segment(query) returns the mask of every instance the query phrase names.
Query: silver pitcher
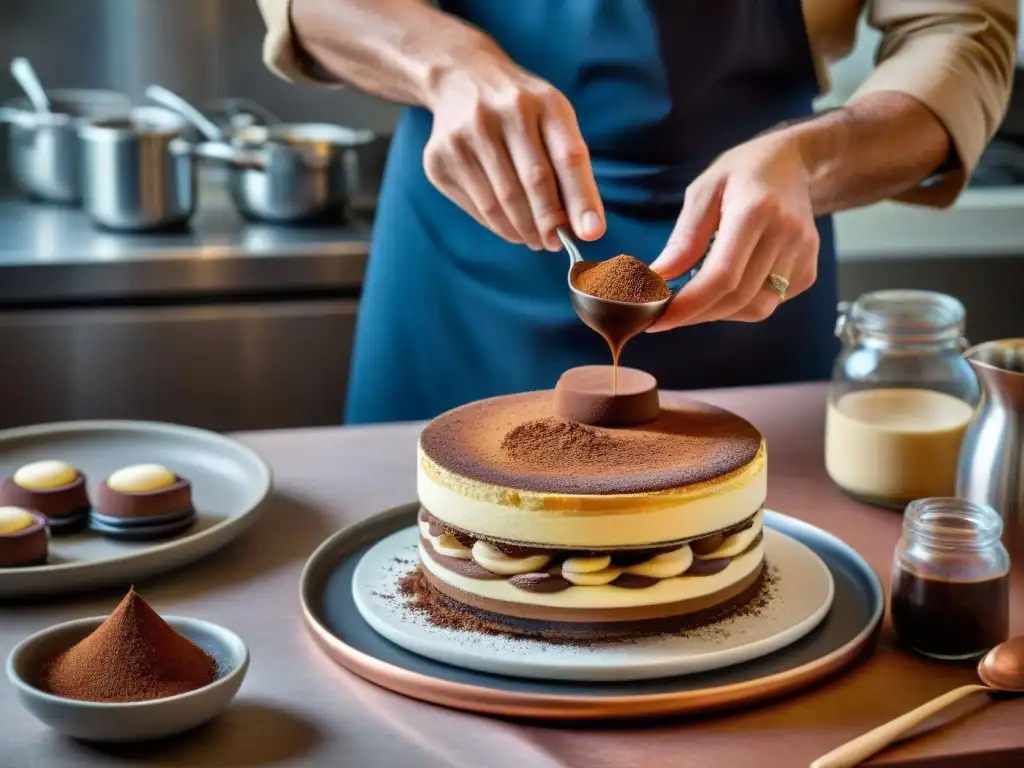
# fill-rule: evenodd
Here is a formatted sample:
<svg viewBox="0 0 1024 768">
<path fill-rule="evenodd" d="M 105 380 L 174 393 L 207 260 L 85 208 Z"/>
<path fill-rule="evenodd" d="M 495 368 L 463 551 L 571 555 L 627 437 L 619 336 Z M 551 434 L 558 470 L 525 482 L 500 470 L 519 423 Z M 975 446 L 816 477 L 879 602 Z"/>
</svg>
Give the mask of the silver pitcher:
<svg viewBox="0 0 1024 768">
<path fill-rule="evenodd" d="M 964 355 L 979 377 L 983 390 L 982 402 L 963 439 L 959 459 L 956 489 L 957 495 L 972 501 L 986 503 L 999 511 L 1004 520 L 1004 540 L 1011 553 L 1024 556 L 1024 420 L 1024 338 L 986 342 L 969 349 Z"/>
</svg>

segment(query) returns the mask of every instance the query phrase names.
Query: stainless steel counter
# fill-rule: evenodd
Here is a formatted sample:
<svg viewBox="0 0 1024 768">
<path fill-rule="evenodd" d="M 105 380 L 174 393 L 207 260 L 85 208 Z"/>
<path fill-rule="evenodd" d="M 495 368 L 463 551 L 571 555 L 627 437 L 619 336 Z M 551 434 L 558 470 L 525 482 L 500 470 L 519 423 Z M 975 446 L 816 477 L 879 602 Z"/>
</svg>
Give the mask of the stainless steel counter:
<svg viewBox="0 0 1024 768">
<path fill-rule="evenodd" d="M 33 203 L 17 199 L 0 200 L 0 308 L 12 304 L 33 306 L 60 303 L 124 302 L 142 298 L 183 296 L 216 296 L 271 292 L 339 290 L 353 296 L 361 284 L 369 242 L 370 222 L 360 219 L 336 227 L 290 228 L 248 223 L 237 214 L 225 192 L 213 186 L 202 189 L 200 207 L 188 231 L 153 234 L 108 233 L 95 228 L 80 210 Z"/>
<path fill-rule="evenodd" d="M 197 216 L 187 232 L 129 235 L 97 231 L 80 211 L 10 199 L 0 200 L 0 347 L 11 361 L 0 392 L 0 426 L 86 418 L 126 418 L 171 421 L 222 430 L 337 424 L 341 420 L 353 337 L 371 226 L 366 220 L 331 228 L 284 228 L 249 224 L 240 218 L 223 192 L 203 187 Z"/>
</svg>

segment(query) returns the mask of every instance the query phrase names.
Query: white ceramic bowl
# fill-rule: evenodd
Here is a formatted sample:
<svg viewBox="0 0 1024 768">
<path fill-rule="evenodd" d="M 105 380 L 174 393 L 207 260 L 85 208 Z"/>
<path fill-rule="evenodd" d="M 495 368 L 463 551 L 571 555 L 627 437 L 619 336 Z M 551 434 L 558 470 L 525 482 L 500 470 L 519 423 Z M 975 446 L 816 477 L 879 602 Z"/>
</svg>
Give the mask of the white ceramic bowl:
<svg viewBox="0 0 1024 768">
<path fill-rule="evenodd" d="M 84 740 L 108 742 L 143 741 L 165 737 L 188 730 L 208 721 L 224 710 L 240 688 L 249 664 L 249 651 L 240 637 L 230 630 L 205 621 L 166 615 L 165 620 L 176 630 L 214 657 L 218 664 L 218 677 L 213 683 L 195 691 L 150 701 L 126 703 L 105 703 L 81 701 L 49 694 L 37 687 L 36 682 L 41 665 L 58 653 L 69 648 L 97 628 L 107 617 L 92 617 L 56 625 L 32 635 L 19 643 L 9 655 L 6 667 L 8 677 L 21 704 L 40 721 L 64 734 Z"/>
</svg>

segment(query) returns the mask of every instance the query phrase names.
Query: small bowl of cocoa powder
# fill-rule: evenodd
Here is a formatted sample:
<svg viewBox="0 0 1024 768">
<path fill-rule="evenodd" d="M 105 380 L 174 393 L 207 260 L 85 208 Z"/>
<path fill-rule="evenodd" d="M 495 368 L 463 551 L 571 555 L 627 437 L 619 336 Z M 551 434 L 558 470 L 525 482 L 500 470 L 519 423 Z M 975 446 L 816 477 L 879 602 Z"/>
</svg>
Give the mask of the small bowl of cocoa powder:
<svg viewBox="0 0 1024 768">
<path fill-rule="evenodd" d="M 56 625 L 28 637 L 14 648 L 7 659 L 7 674 L 21 704 L 41 722 L 68 736 L 95 742 L 133 742 L 153 740 L 184 732 L 213 719 L 229 705 L 242 684 L 249 662 L 249 649 L 237 634 L 213 623 L 189 618 L 159 615 L 132 590 L 110 616 L 92 617 Z"/>
</svg>

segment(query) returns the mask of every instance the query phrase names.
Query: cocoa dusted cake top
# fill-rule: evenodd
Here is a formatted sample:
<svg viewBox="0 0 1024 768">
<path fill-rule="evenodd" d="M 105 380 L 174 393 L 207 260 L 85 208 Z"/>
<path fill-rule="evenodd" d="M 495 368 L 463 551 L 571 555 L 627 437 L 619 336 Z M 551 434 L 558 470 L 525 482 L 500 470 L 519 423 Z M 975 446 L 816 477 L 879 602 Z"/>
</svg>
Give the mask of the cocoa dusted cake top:
<svg viewBox="0 0 1024 768">
<path fill-rule="evenodd" d="M 477 401 L 445 413 L 433 420 L 424 430 L 419 441 L 425 455 L 442 468 L 479 482 L 533 492 L 590 495 L 654 492 L 714 480 L 744 467 L 756 458 L 763 439 L 759 431 L 746 420 L 723 409 L 691 399 L 663 395 L 661 413 L 651 422 L 628 428 L 602 428 L 556 419 L 553 415 L 553 391 L 540 391 Z"/>
</svg>

